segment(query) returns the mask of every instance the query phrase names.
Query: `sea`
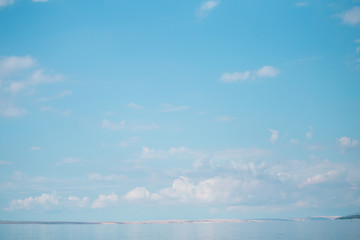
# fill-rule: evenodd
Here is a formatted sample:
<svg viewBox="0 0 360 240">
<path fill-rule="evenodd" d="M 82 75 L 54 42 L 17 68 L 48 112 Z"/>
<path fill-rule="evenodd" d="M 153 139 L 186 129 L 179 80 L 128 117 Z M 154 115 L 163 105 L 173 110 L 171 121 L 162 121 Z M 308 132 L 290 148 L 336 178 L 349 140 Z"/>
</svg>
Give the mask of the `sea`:
<svg viewBox="0 0 360 240">
<path fill-rule="evenodd" d="M 259 240 L 320 240 L 336 240 L 340 239 L 349 240 L 360 240 L 360 220 L 326 220 L 322 221 L 276 222 L 255 222 L 233 223 L 198 223 L 176 224 L 70 224 L 0 224 L 0 240 L 23 240 L 27 239 L 46 240 L 63 240 L 67 239 L 82 240 L 106 240 L 117 239 L 140 240 L 166 240 L 170 239 L 193 240 L 230 240 L 234 239 Z"/>
</svg>

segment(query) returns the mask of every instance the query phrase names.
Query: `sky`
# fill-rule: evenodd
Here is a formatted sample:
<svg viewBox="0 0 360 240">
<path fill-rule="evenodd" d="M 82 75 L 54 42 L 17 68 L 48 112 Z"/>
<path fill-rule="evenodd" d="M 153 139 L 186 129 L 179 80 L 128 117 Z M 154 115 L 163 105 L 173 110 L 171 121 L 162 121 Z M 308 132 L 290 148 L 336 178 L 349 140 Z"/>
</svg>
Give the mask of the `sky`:
<svg viewBox="0 0 360 240">
<path fill-rule="evenodd" d="M 360 0 L 320 0 L 314 1 L 280 0 L 181 0 L 134 1 L 123 0 L 0 0 L 0 220 L 85 221 L 117 221 L 183 219 L 243 219 L 347 215 L 360 210 Z"/>
</svg>

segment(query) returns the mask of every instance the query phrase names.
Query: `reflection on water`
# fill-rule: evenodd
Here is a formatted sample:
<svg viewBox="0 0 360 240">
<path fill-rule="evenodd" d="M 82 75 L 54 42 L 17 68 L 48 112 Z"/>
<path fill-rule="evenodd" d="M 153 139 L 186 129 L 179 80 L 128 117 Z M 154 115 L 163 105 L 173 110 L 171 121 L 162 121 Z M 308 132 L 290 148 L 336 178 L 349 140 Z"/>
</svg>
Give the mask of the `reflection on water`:
<svg viewBox="0 0 360 240">
<path fill-rule="evenodd" d="M 33 239 L 41 240 L 56 239 L 68 239 L 85 240 L 98 239 L 103 240 L 115 239 L 148 240 L 174 239 L 191 240 L 204 239 L 208 240 L 227 239 L 278 239 L 276 240 L 289 239 L 298 240 L 315 239 L 319 240 L 344 239 L 356 240 L 360 239 L 360 221 L 352 220 L 345 220 L 343 221 L 319 221 L 297 222 L 268 222 L 236 223 L 185 224 L 146 224 L 94 225 L 83 225 L 69 224 L 61 225 L 57 224 L 43 225 L 24 225 L 20 224 L 0 225 L 0 239 L 8 240 Z"/>
</svg>

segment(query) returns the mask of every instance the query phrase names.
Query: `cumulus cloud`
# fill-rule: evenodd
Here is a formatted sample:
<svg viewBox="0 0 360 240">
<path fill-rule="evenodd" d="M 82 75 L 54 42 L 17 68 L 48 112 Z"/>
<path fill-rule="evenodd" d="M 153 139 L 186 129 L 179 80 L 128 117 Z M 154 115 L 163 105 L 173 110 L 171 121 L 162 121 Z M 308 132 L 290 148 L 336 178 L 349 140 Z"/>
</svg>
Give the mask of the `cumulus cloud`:
<svg viewBox="0 0 360 240">
<path fill-rule="evenodd" d="M 99 195 L 97 199 L 92 203 L 91 208 L 104 208 L 110 206 L 116 205 L 119 201 L 119 199 L 118 195 L 112 193 L 108 195 Z"/>
<path fill-rule="evenodd" d="M 198 18 L 202 18 L 207 17 L 210 12 L 216 7 L 217 7 L 220 2 L 221 1 L 217 1 L 211 0 L 212 1 L 207 1 L 203 2 L 201 6 L 197 9 L 196 14 L 196 15 Z"/>
<path fill-rule="evenodd" d="M 14 3 L 14 0 L 0 0 L 0 8 L 3 7 L 10 5 Z"/>
<path fill-rule="evenodd" d="M 341 17 L 344 24 L 353 25 L 355 25 L 359 23 L 360 21 L 360 7 L 356 6 L 343 13 L 344 14 L 340 14 L 340 18 Z"/>
<path fill-rule="evenodd" d="M 89 202 L 89 198 L 87 197 L 80 198 L 76 196 L 69 196 L 67 199 L 69 203 L 69 205 L 74 205 L 74 206 L 82 208 L 88 206 Z"/>
<path fill-rule="evenodd" d="M 342 151 L 346 151 L 345 150 L 357 147 L 359 142 L 358 141 L 358 140 L 353 139 L 349 137 L 343 136 L 345 137 L 338 138 L 337 140 L 338 144 L 342 150 Z"/>
<path fill-rule="evenodd" d="M 125 200 L 130 201 L 146 200 L 151 198 L 151 194 L 150 193 L 146 188 L 142 187 L 136 187 L 125 195 L 124 198 Z"/>
<path fill-rule="evenodd" d="M 268 77 L 274 77 L 278 75 L 279 71 L 278 69 L 272 66 L 263 66 L 263 67 L 257 70 L 249 70 L 242 72 L 225 73 L 221 75 L 220 80 L 221 81 L 225 83 L 229 83 L 240 82 L 244 81 L 248 79 L 252 79 Z"/>
<path fill-rule="evenodd" d="M 5 209 L 10 211 L 15 210 L 23 209 L 27 210 L 34 209 L 49 209 L 60 204 L 59 199 L 60 201 L 60 196 L 59 196 L 54 192 L 50 194 L 46 193 L 41 194 L 40 196 L 30 197 L 23 199 L 17 199 L 10 202 L 9 207 Z"/>
<path fill-rule="evenodd" d="M 278 140 L 279 136 L 279 132 L 277 130 L 269 129 L 269 131 L 271 134 L 270 139 L 269 139 L 272 144 L 273 144 Z"/>
<path fill-rule="evenodd" d="M 125 195 L 124 198 L 129 201 L 146 201 L 144 200 L 153 201 L 161 201 L 166 202 L 170 201 L 181 202 L 204 202 L 208 203 L 229 201 L 234 193 L 234 189 L 238 187 L 239 183 L 238 181 L 228 178 L 222 178 L 218 177 L 206 179 L 196 184 L 192 182 L 186 177 L 179 177 L 173 181 L 171 186 L 160 190 L 156 193 L 150 193 L 147 189 L 142 187 L 138 187 L 132 190 Z"/>
</svg>

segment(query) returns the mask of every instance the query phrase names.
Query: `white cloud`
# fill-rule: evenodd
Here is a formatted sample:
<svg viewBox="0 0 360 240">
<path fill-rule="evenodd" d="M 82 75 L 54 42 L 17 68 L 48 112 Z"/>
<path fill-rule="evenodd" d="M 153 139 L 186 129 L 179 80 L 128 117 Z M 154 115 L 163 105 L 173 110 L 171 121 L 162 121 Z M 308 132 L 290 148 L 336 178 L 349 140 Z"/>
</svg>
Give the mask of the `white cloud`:
<svg viewBox="0 0 360 240">
<path fill-rule="evenodd" d="M 360 39 L 357 39 L 353 41 L 356 43 L 360 43 Z"/>
<path fill-rule="evenodd" d="M 314 176 L 312 176 L 306 179 L 306 181 L 301 184 L 300 187 L 303 187 L 309 185 L 325 183 L 334 180 L 339 174 L 339 172 L 335 170 L 331 170 L 333 171 L 328 171 L 327 173 L 323 174 L 318 174 Z"/>
<path fill-rule="evenodd" d="M 199 9 L 197 9 L 196 14 L 196 15 L 198 18 L 202 18 L 207 17 L 210 12 L 220 3 L 220 1 L 216 1 L 212 0 L 213 1 L 207 1 L 203 2 Z"/>
<path fill-rule="evenodd" d="M 244 71 L 246 72 L 242 72 L 226 73 L 222 74 L 221 78 L 220 76 L 220 81 L 227 83 L 238 82 L 247 80 L 250 76 L 251 72 L 249 71 Z"/>
<path fill-rule="evenodd" d="M 20 92 L 21 91 L 30 87 L 33 87 L 42 84 L 46 84 L 58 82 L 63 80 L 64 78 L 63 76 L 59 74 L 53 75 L 48 75 L 44 74 L 44 70 L 35 70 L 26 80 L 14 81 L 9 81 L 7 85 L 9 85 L 3 89 L 7 92 L 9 92 L 15 94 Z"/>
<path fill-rule="evenodd" d="M 272 144 L 273 144 L 278 140 L 279 136 L 279 132 L 277 130 L 269 129 L 269 131 L 271 134 L 270 139 L 269 139 Z"/>
<path fill-rule="evenodd" d="M 170 201 L 181 202 L 203 202 L 208 203 L 233 201 L 237 199 L 234 197 L 235 189 L 239 187 L 240 182 L 236 180 L 229 178 L 224 178 L 218 177 L 206 179 L 196 184 L 192 182 L 186 177 L 179 177 L 173 181 L 171 187 L 164 188 L 160 190 L 156 193 L 150 193 L 147 189 L 142 187 L 138 187 L 132 190 L 125 195 L 124 198 L 129 201 L 147 201 L 155 201 L 166 202 Z"/>
<path fill-rule="evenodd" d="M 309 129 L 308 133 L 307 131 L 305 135 L 307 139 L 311 139 L 313 135 L 313 129 L 310 125 Z"/>
<path fill-rule="evenodd" d="M 146 188 L 142 187 L 137 187 L 135 188 L 129 192 L 124 196 L 124 199 L 128 201 L 132 201 L 145 200 L 150 199 L 151 194 L 150 193 Z"/>
<path fill-rule="evenodd" d="M 4 7 L 10 5 L 14 3 L 14 0 L 0 0 L 0 7 Z"/>
<path fill-rule="evenodd" d="M 46 83 L 52 83 L 57 82 L 63 80 L 63 76 L 59 74 L 53 75 L 48 75 L 44 74 L 44 70 L 38 69 L 40 70 L 35 70 L 31 76 L 30 81 L 30 83 L 34 85 Z"/>
<path fill-rule="evenodd" d="M 60 201 L 60 197 L 54 192 L 50 194 L 44 193 L 39 196 L 34 197 L 30 197 L 23 199 L 14 200 L 10 203 L 8 208 L 5 208 L 5 210 L 9 210 L 9 211 L 21 209 L 29 210 L 32 209 L 49 209 L 60 204 L 59 199 Z"/>
<path fill-rule="evenodd" d="M 220 80 L 221 82 L 230 83 L 239 82 L 244 81 L 248 79 L 252 79 L 268 77 L 274 77 L 278 75 L 279 71 L 278 69 L 272 66 L 263 66 L 263 67 L 257 70 L 248 70 L 243 72 L 225 73 L 221 75 Z"/>
<path fill-rule="evenodd" d="M 94 180 L 109 181 L 117 181 L 125 179 L 125 176 L 123 175 L 118 175 L 114 174 L 108 175 L 103 176 L 103 175 L 95 173 L 91 173 L 93 174 L 89 174 L 89 176 L 88 176 L 90 180 Z"/>
<path fill-rule="evenodd" d="M 307 2 L 297 2 L 295 5 L 298 7 L 304 7 L 309 5 L 309 3 Z"/>
<path fill-rule="evenodd" d="M 297 139 L 290 139 L 290 143 L 294 144 L 298 144 L 299 142 L 299 140 Z"/>
<path fill-rule="evenodd" d="M 37 146 L 32 146 L 34 147 L 30 147 L 29 150 L 32 151 L 37 151 L 41 150 L 41 147 Z"/>
<path fill-rule="evenodd" d="M 279 71 L 279 70 L 272 66 L 265 66 L 263 67 L 257 71 L 257 76 L 260 77 L 273 77 L 277 75 L 278 75 Z"/>
<path fill-rule="evenodd" d="M 4 161 L 0 160 L 0 165 L 8 165 L 12 164 L 12 162 L 6 161 Z"/>
<path fill-rule="evenodd" d="M 236 119 L 234 118 L 236 117 L 228 116 L 216 116 L 218 117 L 214 118 L 214 121 L 217 122 L 230 122 Z"/>
<path fill-rule="evenodd" d="M 356 49 L 356 53 L 360 53 L 360 47 L 359 45 Z"/>
<path fill-rule="evenodd" d="M 160 111 L 165 112 L 172 112 L 181 111 L 189 109 L 189 107 L 184 105 L 180 106 L 174 106 L 170 104 L 162 104 L 160 108 Z"/>
<path fill-rule="evenodd" d="M 135 103 L 130 103 L 126 104 L 126 107 L 130 109 L 137 109 L 138 110 L 143 109 L 143 106 L 139 105 Z"/>
<path fill-rule="evenodd" d="M 12 56 L 8 57 L 0 57 L 0 78 L 6 77 L 12 74 L 18 73 L 23 70 L 34 66 L 36 62 L 31 56 L 17 57 L 19 56 Z M 1 5 L 1 0 L 0 1 L 0 7 Z M 9 1 L 4 1 L 7 2 L 11 2 Z"/>
<path fill-rule="evenodd" d="M 124 130 L 124 129 L 137 131 L 138 130 L 151 130 L 156 129 L 159 127 L 155 124 L 151 124 L 147 125 L 143 124 L 133 123 L 128 124 L 123 120 L 118 123 L 114 123 L 109 121 L 110 120 L 105 119 L 102 123 L 102 128 L 103 128 L 115 131 Z"/>
<path fill-rule="evenodd" d="M 355 25 L 359 23 L 360 21 L 360 7 L 356 6 L 347 11 L 343 14 L 340 15 L 343 21 L 343 23 L 350 25 Z"/>
<path fill-rule="evenodd" d="M 343 136 L 345 137 L 338 138 L 337 140 L 340 147 L 341 147 L 343 151 L 346 149 L 354 148 L 357 147 L 358 143 L 359 143 L 358 140 L 353 139 L 349 137 Z"/>
<path fill-rule="evenodd" d="M 122 121 L 118 123 L 113 123 L 108 120 L 104 119 L 102 123 L 102 127 L 110 130 L 121 130 L 125 128 L 125 121 Z"/>
<path fill-rule="evenodd" d="M 124 141 L 119 142 L 117 145 L 120 147 L 128 147 L 133 145 L 138 142 L 140 138 L 138 137 L 131 137 L 129 138 L 128 138 Z"/>
<path fill-rule="evenodd" d="M 77 207 L 81 207 L 80 208 L 88 206 L 89 202 L 89 198 L 87 197 L 83 197 L 82 199 L 76 196 L 70 196 L 66 199 L 69 201 L 70 205 L 73 205 Z"/>
<path fill-rule="evenodd" d="M 41 99 L 35 100 L 38 102 L 45 102 L 53 100 L 67 96 L 71 95 L 74 93 L 70 90 L 65 90 L 53 96 L 40 98 Z"/>
<path fill-rule="evenodd" d="M 202 153 L 198 151 L 194 151 L 188 148 L 181 146 L 183 147 L 171 147 L 170 149 L 166 150 L 157 150 L 144 146 L 142 149 L 141 158 L 156 159 L 165 159 L 171 157 L 187 157 L 196 158 L 202 156 Z"/>
<path fill-rule="evenodd" d="M 64 116 L 68 116 L 70 115 L 72 111 L 70 109 L 62 111 L 57 109 L 55 109 L 51 107 L 41 107 L 40 110 L 44 112 L 49 112 L 60 115 Z"/>
<path fill-rule="evenodd" d="M 19 117 L 25 115 L 27 112 L 28 111 L 22 108 L 16 107 L 15 107 L 11 105 L 7 104 L 2 104 L 1 100 L 0 102 L 0 115 L 6 117 Z"/>
<path fill-rule="evenodd" d="M 81 159 L 79 158 L 72 157 L 68 157 L 63 159 L 62 159 L 61 163 L 70 164 L 77 163 L 81 161 Z"/>
<path fill-rule="evenodd" d="M 110 206 L 116 205 L 119 201 L 119 199 L 118 195 L 112 193 L 108 195 L 99 195 L 99 197 L 92 203 L 91 208 L 104 208 Z"/>
</svg>

